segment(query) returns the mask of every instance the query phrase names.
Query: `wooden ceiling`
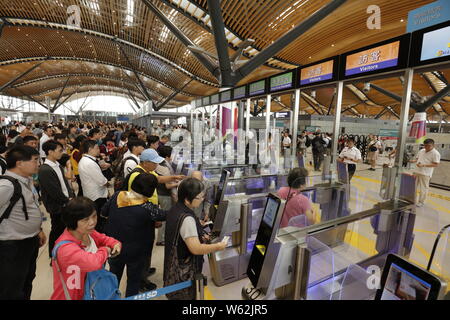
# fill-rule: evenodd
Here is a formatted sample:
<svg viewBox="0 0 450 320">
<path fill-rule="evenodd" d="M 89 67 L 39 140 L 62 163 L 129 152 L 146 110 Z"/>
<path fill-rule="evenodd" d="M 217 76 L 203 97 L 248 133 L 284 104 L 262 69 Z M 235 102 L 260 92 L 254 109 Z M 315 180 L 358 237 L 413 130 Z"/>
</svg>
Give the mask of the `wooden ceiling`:
<svg viewBox="0 0 450 320">
<path fill-rule="evenodd" d="M 30 69 L 33 65 L 42 64 L 1 93 L 24 98 L 32 97 L 42 103 L 47 95 L 54 101 L 61 95 L 61 99 L 78 97 L 76 93 L 91 92 L 96 94 L 107 91 L 126 96 L 131 95 L 140 102 L 146 101 L 134 69 L 154 102 L 161 102 L 175 91 L 182 89 L 169 103 L 168 107 L 184 106 L 196 97 L 209 95 L 219 91 L 219 84 L 217 80 L 151 10 L 140 0 L 22 0 L 0 2 L 0 18 L 4 22 L 0 39 L 0 86 Z M 328 57 L 406 33 L 407 15 L 409 11 L 435 0 L 347 0 L 347 2 L 283 49 L 238 84 L 243 84 Z M 221 6 L 228 45 L 228 54 L 233 54 L 244 40 L 253 38 L 254 42 L 243 51 L 243 60 L 251 59 L 282 36 L 333 0 L 221 0 Z M 213 54 L 217 54 L 206 0 L 149 0 L 196 45 Z M 376 115 L 387 105 L 398 111 L 399 103 L 373 90 L 366 94 L 368 101 L 363 101 L 353 92 L 362 88 L 362 84 L 350 89 L 345 87 L 343 108 L 356 105 L 346 113 L 353 115 L 365 114 Z M 308 113 L 327 112 L 333 95 L 333 90 L 317 90 L 316 100 L 303 96 L 301 105 Z M 368 6 L 377 4 L 381 10 L 381 29 L 367 30 Z M 67 26 L 67 7 L 77 4 L 81 11 L 81 29 Z M 433 95 L 433 84 L 417 75 L 414 81 L 414 88 L 421 97 Z M 402 82 L 398 78 L 380 81 L 378 85 L 401 96 Z M 429 112 L 444 115 L 450 110 L 448 102 L 443 102 L 437 112 L 433 109 Z M 282 105 L 274 101 L 273 108 L 291 107 L 290 99 L 282 98 Z M 441 74 L 448 79 L 450 75 L 447 70 Z M 395 116 L 390 111 L 382 117 Z M 62 90 L 67 80 L 67 87 Z"/>
</svg>

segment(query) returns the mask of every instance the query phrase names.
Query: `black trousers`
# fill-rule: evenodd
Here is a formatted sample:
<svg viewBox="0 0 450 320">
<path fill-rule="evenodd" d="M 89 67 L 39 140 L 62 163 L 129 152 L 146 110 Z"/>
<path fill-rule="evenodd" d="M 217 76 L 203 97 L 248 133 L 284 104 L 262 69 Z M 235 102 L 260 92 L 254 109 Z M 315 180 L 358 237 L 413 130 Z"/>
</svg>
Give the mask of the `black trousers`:
<svg viewBox="0 0 450 320">
<path fill-rule="evenodd" d="M 49 247 L 49 257 L 52 258 L 52 251 L 54 247 L 56 241 L 64 231 L 66 226 L 65 225 L 62 220 L 61 215 L 62 214 L 54 214 L 50 213 L 51 221 L 51 231 L 50 231 L 48 243 Z"/>
<path fill-rule="evenodd" d="M 118 257 L 109 259 L 110 271 L 115 274 L 117 278 L 119 283 L 122 277 L 125 265 L 127 268 L 127 276 L 126 297 L 132 296 L 138 294 L 142 278 L 141 275 L 144 273 L 146 265 L 148 265 L 148 255 L 146 254 L 143 255 L 134 259 L 127 259 L 120 256 L 125 253 L 122 252 Z"/>
<path fill-rule="evenodd" d="M 14 240 L 0 241 L 0 300 L 30 300 L 32 289 L 32 283 L 35 277 L 36 267 L 36 261 L 38 256 L 39 246 L 39 236 L 34 237 L 22 240 Z"/>
<path fill-rule="evenodd" d="M 324 157 L 323 153 L 319 152 L 313 152 L 314 169 L 315 171 L 319 171 L 323 160 L 324 160 Z"/>
<path fill-rule="evenodd" d="M 356 170 L 356 165 L 354 164 L 348 164 L 348 171 L 349 177 L 349 181 L 351 180 Z"/>
<path fill-rule="evenodd" d="M 83 192 L 81 183 L 81 179 L 79 175 L 75 175 L 75 176 L 78 186 L 79 187 L 77 196 L 79 197 L 83 196 Z"/>
<path fill-rule="evenodd" d="M 102 218 L 100 215 L 102 207 L 106 204 L 107 200 L 107 198 L 100 198 L 94 201 L 96 209 L 97 215 L 97 226 L 96 224 L 95 230 L 101 233 L 103 233 L 104 227 L 106 223 L 106 219 Z"/>
<path fill-rule="evenodd" d="M 155 238 L 154 235 L 151 241 L 151 245 L 147 254 L 145 261 L 144 269 L 142 273 L 141 274 L 141 279 L 146 282 L 147 280 L 148 275 L 149 277 L 147 270 L 151 267 L 152 253 L 154 245 Z"/>
</svg>

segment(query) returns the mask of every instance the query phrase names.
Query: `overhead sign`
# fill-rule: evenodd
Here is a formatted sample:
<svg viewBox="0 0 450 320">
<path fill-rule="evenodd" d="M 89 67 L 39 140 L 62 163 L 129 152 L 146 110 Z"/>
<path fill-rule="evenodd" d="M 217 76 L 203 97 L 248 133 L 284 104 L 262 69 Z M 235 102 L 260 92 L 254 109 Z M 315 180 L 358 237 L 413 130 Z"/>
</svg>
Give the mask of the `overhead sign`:
<svg viewBox="0 0 450 320">
<path fill-rule="evenodd" d="M 285 73 L 271 77 L 270 78 L 270 92 L 272 92 L 293 88 L 293 71 Z"/>
<path fill-rule="evenodd" d="M 306 85 L 323 81 L 330 80 L 334 77 L 333 76 L 334 60 L 330 60 L 325 62 L 317 64 L 307 67 L 301 69 L 300 76 L 300 85 Z"/>
<path fill-rule="evenodd" d="M 393 129 L 379 129 L 379 136 L 381 140 L 398 140 L 399 130 Z"/>
<path fill-rule="evenodd" d="M 400 41 L 396 41 L 391 43 L 366 50 L 347 56 L 345 70 L 345 76 L 347 76 L 366 73 L 397 66 L 398 62 L 400 45 Z"/>
<path fill-rule="evenodd" d="M 420 60 L 423 61 L 443 57 L 450 56 L 450 26 L 448 26 L 443 28 L 429 32 L 425 33 L 423 37 L 422 47 Z"/>
<path fill-rule="evenodd" d="M 228 91 L 224 91 L 220 93 L 220 102 L 226 102 L 231 100 L 231 90 L 226 90 Z"/>
<path fill-rule="evenodd" d="M 410 33 L 415 31 L 421 29 L 450 20 L 450 6 L 448 0 L 440 0 L 435 2 L 431 3 L 414 10 L 410 11 L 408 15 L 408 19 L 407 32 Z"/>
<path fill-rule="evenodd" d="M 238 87 L 233 90 L 233 99 L 240 99 L 245 97 L 246 95 L 246 86 L 240 86 L 242 87 Z"/>
<path fill-rule="evenodd" d="M 249 87 L 249 96 L 254 96 L 258 95 L 263 94 L 266 92 L 265 89 L 265 80 L 261 80 L 250 84 Z"/>
<path fill-rule="evenodd" d="M 432 64 L 450 61 L 450 19 L 449 21 L 417 31 L 412 34 L 412 41 L 411 48 L 415 48 L 411 51 L 410 66 L 414 67 L 419 66 Z"/>
<path fill-rule="evenodd" d="M 211 104 L 218 104 L 219 102 L 219 94 L 215 94 L 211 96 Z"/>
</svg>

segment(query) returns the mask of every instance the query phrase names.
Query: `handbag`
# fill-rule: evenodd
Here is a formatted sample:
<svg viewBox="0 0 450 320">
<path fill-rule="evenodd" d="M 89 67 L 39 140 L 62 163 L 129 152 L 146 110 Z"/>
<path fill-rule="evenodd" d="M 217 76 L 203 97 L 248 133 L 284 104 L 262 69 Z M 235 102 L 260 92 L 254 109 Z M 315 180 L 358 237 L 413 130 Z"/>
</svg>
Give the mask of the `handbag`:
<svg viewBox="0 0 450 320">
<path fill-rule="evenodd" d="M 177 229 L 177 233 L 174 241 L 172 245 L 170 259 L 168 263 L 170 267 L 168 271 L 167 276 L 164 280 L 164 287 L 171 285 L 194 279 L 195 273 L 195 260 L 193 255 L 191 255 L 183 261 L 179 260 L 177 246 L 179 240 L 180 234 L 180 229 L 181 225 L 184 220 L 188 215 L 184 214 L 178 219 Z M 166 294 L 167 298 L 170 300 L 195 300 L 195 286 L 190 286 L 190 287 L 170 293 Z"/>
</svg>

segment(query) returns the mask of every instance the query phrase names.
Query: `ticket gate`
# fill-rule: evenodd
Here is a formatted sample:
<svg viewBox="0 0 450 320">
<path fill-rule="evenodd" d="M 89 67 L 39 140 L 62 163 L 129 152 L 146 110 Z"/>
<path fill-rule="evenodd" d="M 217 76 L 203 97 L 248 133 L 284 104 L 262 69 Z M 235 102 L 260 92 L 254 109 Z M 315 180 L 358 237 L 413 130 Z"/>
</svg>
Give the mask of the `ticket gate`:
<svg viewBox="0 0 450 320">
<path fill-rule="evenodd" d="M 214 218 L 212 233 L 215 238 L 220 240 L 225 236 L 231 236 L 231 243 L 225 250 L 210 254 L 209 259 L 211 274 L 214 282 L 218 287 L 247 277 L 247 268 L 254 245 L 255 237 L 261 222 L 268 192 L 273 192 L 286 185 L 285 176 L 246 177 L 246 180 L 236 181 L 226 179 L 224 174 L 225 187 L 217 188 L 225 193 L 225 188 L 232 189 L 232 194 L 225 196 L 222 201 L 218 202 L 217 209 L 212 205 L 210 216 Z M 321 221 L 332 220 L 350 215 L 346 194 L 347 187 L 343 184 L 336 182 L 315 185 L 305 189 L 304 193 L 311 193 L 312 201 L 319 204 L 321 209 Z M 339 245 L 344 239 L 346 227 L 342 226 L 328 233 L 316 236 L 329 246 Z M 261 192 L 252 194 L 254 190 Z"/>
<path fill-rule="evenodd" d="M 266 239 L 273 239 L 273 243 L 268 246 L 263 254 L 254 247 L 247 271 L 250 281 L 242 290 L 243 299 L 253 300 L 276 299 L 308 299 L 308 294 L 315 295 L 319 292 L 326 292 L 327 299 L 336 299 L 344 289 L 351 292 L 352 282 L 345 282 L 347 266 L 326 273 L 310 282 L 310 274 L 323 266 L 319 263 L 314 264 L 315 257 L 308 245 L 308 239 L 329 239 L 336 229 L 343 228 L 347 229 L 348 225 L 369 219 L 371 228 L 376 236 L 375 248 L 372 254 L 353 257 L 353 262 L 356 267 L 363 270 L 370 266 L 377 266 L 382 268 L 389 253 L 394 253 L 403 257 L 408 257 L 414 240 L 413 230 L 415 219 L 415 205 L 410 200 L 415 191 L 414 184 L 409 183 L 407 175 L 402 181 L 402 185 L 407 184 L 400 190 L 400 198 L 376 204 L 372 209 L 354 214 L 341 217 L 304 228 L 297 228 L 289 226 L 277 234 L 280 219 L 278 215 L 273 219 L 274 223 L 270 229 L 266 223 L 261 222 L 255 246 L 260 236 Z M 365 294 L 370 299 L 375 297 L 376 290 Z M 340 241 L 331 241 L 336 246 Z M 254 272 L 256 267 L 260 274 Z M 336 261 L 332 260 L 333 268 Z M 362 296 L 361 292 L 354 293 Z M 261 254 L 265 257 L 261 261 Z"/>
</svg>

